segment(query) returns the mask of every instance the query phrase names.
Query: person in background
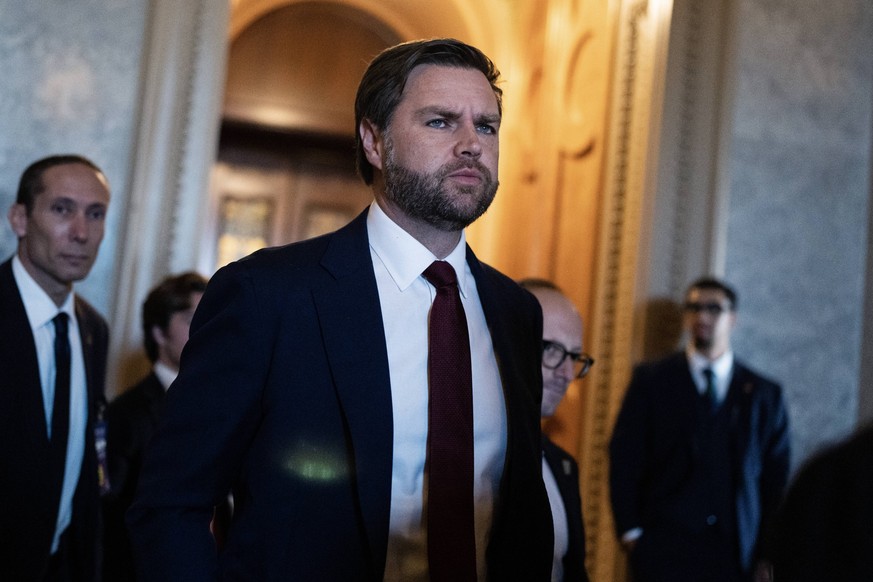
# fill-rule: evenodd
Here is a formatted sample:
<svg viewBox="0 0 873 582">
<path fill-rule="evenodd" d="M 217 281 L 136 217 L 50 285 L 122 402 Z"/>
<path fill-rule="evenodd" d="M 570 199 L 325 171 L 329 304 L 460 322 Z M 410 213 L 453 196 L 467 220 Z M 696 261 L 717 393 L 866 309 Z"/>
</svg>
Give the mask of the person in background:
<svg viewBox="0 0 873 582">
<path fill-rule="evenodd" d="M 104 388 L 108 338 L 108 325 L 92 306 L 73 292 L 73 283 L 85 279 L 96 259 L 103 236 L 111 191 L 104 173 L 91 161 L 79 155 L 56 155 L 34 162 L 22 174 L 15 202 L 7 214 L 19 244 L 15 255 L 0 266 L 0 459 L 0 580 L 92 582 L 99 579 L 99 496 L 106 483 L 98 461 L 96 433 L 104 398 Z"/>
<path fill-rule="evenodd" d="M 610 445 L 610 492 L 617 533 L 623 547 L 627 550 L 635 581 L 734 582 L 767 578 L 759 556 L 762 527 L 770 520 L 781 499 L 789 472 L 789 423 L 779 385 L 751 370 L 734 356 L 730 339 L 736 324 L 737 296 L 733 288 L 715 278 L 701 278 L 691 284 L 685 294 L 683 324 L 689 340 L 684 350 L 657 362 L 642 364 L 635 369 L 615 424 Z"/>
<path fill-rule="evenodd" d="M 152 370 L 137 383 L 124 391 L 108 405 L 106 412 L 107 432 L 107 459 L 111 488 L 110 494 L 104 497 L 104 579 L 108 582 L 135 581 L 135 570 L 124 515 L 133 500 L 146 446 L 157 426 L 163 411 L 166 392 L 178 374 L 182 350 L 188 340 L 191 320 L 207 285 L 207 280 L 197 273 L 188 272 L 166 278 L 150 291 L 142 307 L 142 329 L 145 352 L 152 364 Z"/>
<path fill-rule="evenodd" d="M 478 261 L 466 242 L 464 229 L 486 211 L 497 191 L 502 92 L 494 64 L 478 49 L 453 39 L 433 39 L 399 44 L 378 54 L 365 71 L 355 101 L 358 170 L 376 200 L 348 225 L 328 235 L 256 253 L 215 273 L 196 313 L 178 377 L 168 395 L 164 419 L 149 445 L 129 523 L 140 581 L 243 579 L 276 580 L 447 582 L 549 579 L 553 529 L 541 471 L 540 425 L 542 317 L 537 301 L 510 279 Z M 213 506 L 233 488 L 234 516 L 220 558 L 208 529 Z"/>
<path fill-rule="evenodd" d="M 767 546 L 767 556 L 772 560 L 774 581 L 779 582 L 817 582 L 828 580 L 847 582 L 865 582 L 873 578 L 873 424 L 867 424 L 849 437 L 821 452 L 805 463 L 794 478 L 776 515 Z"/>
<path fill-rule="evenodd" d="M 538 300 L 543 312 L 543 354 L 542 358 L 543 392 L 541 415 L 543 419 L 553 416 L 572 381 L 585 377 L 595 360 L 583 351 L 583 321 L 571 300 L 550 280 L 530 278 L 519 282 L 521 286 L 531 292 Z M 588 581 L 585 565 L 585 536 L 580 491 L 578 464 L 572 456 L 543 434 L 543 477 L 552 510 L 555 539 L 551 581 Z"/>
</svg>

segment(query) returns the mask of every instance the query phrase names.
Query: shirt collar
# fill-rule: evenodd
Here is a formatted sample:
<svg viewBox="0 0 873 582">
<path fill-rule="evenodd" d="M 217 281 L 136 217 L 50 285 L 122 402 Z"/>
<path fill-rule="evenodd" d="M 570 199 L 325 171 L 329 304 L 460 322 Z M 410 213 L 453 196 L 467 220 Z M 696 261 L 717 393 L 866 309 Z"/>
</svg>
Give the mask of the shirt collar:
<svg viewBox="0 0 873 582">
<path fill-rule="evenodd" d="M 160 361 L 156 361 L 153 366 L 153 371 L 166 392 L 176 378 L 178 374 L 178 371 L 171 368 L 162 362 Z"/>
<path fill-rule="evenodd" d="M 411 285 L 436 258 L 432 252 L 387 216 L 375 201 L 370 206 L 367 218 L 367 225 L 370 248 L 380 259 L 399 290 L 403 291 Z M 466 259 L 466 243 L 465 232 L 462 231 L 458 244 L 444 260 L 450 263 L 456 272 L 461 293 L 466 297 L 468 295 Z"/>
<path fill-rule="evenodd" d="M 75 321 L 74 301 L 72 291 L 68 294 L 64 302 L 59 308 L 40 285 L 29 274 L 16 253 L 12 260 L 12 269 L 14 278 L 19 290 L 31 328 L 35 330 L 47 324 L 60 312 L 67 313 L 71 321 Z"/>
<path fill-rule="evenodd" d="M 686 349 L 686 354 L 692 371 L 702 374 L 702 371 L 707 368 L 712 369 L 716 377 L 723 378 L 728 377 L 733 366 L 734 356 L 733 352 L 729 349 L 719 357 L 714 360 L 710 360 L 698 352 L 693 347 L 689 346 Z"/>
</svg>

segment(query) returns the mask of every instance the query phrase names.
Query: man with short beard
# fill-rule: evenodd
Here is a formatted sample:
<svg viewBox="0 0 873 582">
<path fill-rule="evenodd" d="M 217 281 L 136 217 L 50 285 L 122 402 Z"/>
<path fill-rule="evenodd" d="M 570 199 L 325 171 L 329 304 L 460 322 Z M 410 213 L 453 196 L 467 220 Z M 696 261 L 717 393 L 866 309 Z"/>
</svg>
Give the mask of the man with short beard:
<svg viewBox="0 0 873 582">
<path fill-rule="evenodd" d="M 146 453 L 135 504 L 127 516 L 141 581 L 210 580 L 428 581 L 548 580 L 553 529 L 540 466 L 540 428 L 542 315 L 535 298 L 500 273 L 478 261 L 465 240 L 464 228 L 486 211 L 496 192 L 502 103 L 496 68 L 480 50 L 449 38 L 405 43 L 385 50 L 372 61 L 359 85 L 356 106 L 357 169 L 376 199 L 356 220 L 333 234 L 279 248 L 260 251 L 219 271 L 211 280 L 196 313 L 176 381 L 168 394 L 164 418 Z M 232 488 L 235 512 L 220 556 L 208 531 L 213 508 Z"/>
<path fill-rule="evenodd" d="M 685 296 L 683 323 L 688 339 L 685 351 L 636 368 L 618 416 L 610 445 L 610 489 L 617 533 L 628 554 L 635 581 L 732 582 L 769 579 L 766 568 L 759 560 L 761 535 L 782 497 L 789 470 L 789 444 L 788 421 L 779 385 L 757 374 L 735 358 L 729 341 L 736 322 L 737 295 L 730 286 L 714 278 L 701 278 L 690 285 Z"/>
</svg>

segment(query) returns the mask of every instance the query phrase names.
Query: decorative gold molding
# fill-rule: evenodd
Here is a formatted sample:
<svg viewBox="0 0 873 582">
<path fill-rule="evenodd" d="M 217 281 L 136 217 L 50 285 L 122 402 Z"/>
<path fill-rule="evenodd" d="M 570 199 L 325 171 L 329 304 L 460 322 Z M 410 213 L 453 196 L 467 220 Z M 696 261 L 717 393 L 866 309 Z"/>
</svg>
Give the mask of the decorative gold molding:
<svg viewBox="0 0 873 582">
<path fill-rule="evenodd" d="M 626 572 L 624 556 L 618 549 L 613 525 L 608 484 L 609 461 L 608 446 L 613 423 L 629 378 L 632 363 L 641 254 L 646 234 L 642 228 L 644 212 L 653 187 L 651 163 L 654 158 L 651 144 L 656 142 L 662 92 L 661 79 L 668 40 L 670 6 L 665 2 L 639 0 L 622 3 L 618 12 L 614 87 L 608 135 L 611 139 L 606 153 L 604 190 L 600 220 L 598 264 L 592 321 L 589 330 L 598 362 L 590 380 L 583 441 L 585 463 L 581 466 L 584 512 L 586 523 L 589 573 L 592 579 L 602 582 L 624 580 Z"/>
</svg>

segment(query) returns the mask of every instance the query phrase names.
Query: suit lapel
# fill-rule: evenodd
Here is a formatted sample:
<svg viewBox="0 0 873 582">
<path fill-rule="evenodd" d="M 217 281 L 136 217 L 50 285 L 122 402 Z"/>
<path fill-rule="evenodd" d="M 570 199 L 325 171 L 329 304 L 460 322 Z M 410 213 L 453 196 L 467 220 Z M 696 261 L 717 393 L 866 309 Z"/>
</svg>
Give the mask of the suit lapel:
<svg viewBox="0 0 873 582">
<path fill-rule="evenodd" d="M 674 380 L 670 382 L 670 386 L 675 386 L 675 390 L 679 392 L 674 400 L 678 403 L 681 403 L 677 411 L 681 416 L 682 421 L 688 428 L 693 433 L 696 428 L 698 409 L 699 392 L 691 373 L 687 357 L 684 352 L 678 352 L 675 356 L 675 360 L 673 364 Z"/>
<path fill-rule="evenodd" d="M 14 391 L 13 405 L 20 415 L 34 420 L 26 423 L 27 431 L 25 436 L 30 442 L 33 450 L 47 449 L 48 444 L 47 428 L 35 342 L 19 291 L 12 273 L 11 259 L 0 265 L 0 323 L 0 362 L 3 362 L 3 381 L 10 383 L 2 389 Z"/>
<path fill-rule="evenodd" d="M 517 403 L 514 401 L 515 392 L 506 390 L 506 386 L 514 378 L 512 369 L 515 363 L 512 355 L 514 351 L 513 340 L 518 335 L 509 329 L 508 323 L 502 315 L 511 311 L 503 305 L 503 297 L 493 289 L 482 265 L 468 246 L 466 254 L 466 258 L 476 282 L 477 290 L 491 337 L 498 368 L 504 388 L 503 392 L 506 403 L 507 415 L 511 415 Z"/>
<path fill-rule="evenodd" d="M 334 234 L 322 260 L 322 265 L 332 277 L 322 286 L 313 290 L 313 298 L 321 325 L 327 356 L 352 444 L 361 511 L 368 536 L 375 572 L 383 572 L 388 535 L 391 489 L 393 434 L 393 424 L 389 369 L 378 291 L 367 239 L 365 211 L 348 226 Z"/>
<path fill-rule="evenodd" d="M 92 408 L 96 402 L 94 391 L 100 384 L 95 378 L 95 364 L 94 360 L 95 354 L 95 340 L 88 317 L 77 296 L 75 298 L 75 310 L 82 349 L 82 353 L 85 371 L 86 385 L 87 409 L 89 415 L 92 415 Z"/>
<path fill-rule="evenodd" d="M 730 407 L 730 416 L 729 423 L 736 459 L 744 459 L 749 446 L 751 407 L 754 390 L 754 380 L 745 367 L 735 361 L 731 382 L 726 400 Z"/>
<path fill-rule="evenodd" d="M 148 408 L 149 416 L 153 426 L 156 428 L 163 413 L 164 405 L 166 397 L 166 390 L 154 372 L 153 370 L 146 380 L 144 388 L 144 393 L 148 401 Z"/>
</svg>

